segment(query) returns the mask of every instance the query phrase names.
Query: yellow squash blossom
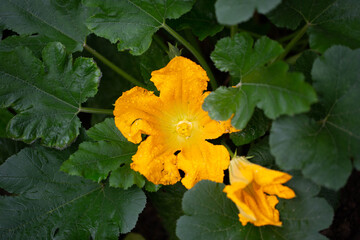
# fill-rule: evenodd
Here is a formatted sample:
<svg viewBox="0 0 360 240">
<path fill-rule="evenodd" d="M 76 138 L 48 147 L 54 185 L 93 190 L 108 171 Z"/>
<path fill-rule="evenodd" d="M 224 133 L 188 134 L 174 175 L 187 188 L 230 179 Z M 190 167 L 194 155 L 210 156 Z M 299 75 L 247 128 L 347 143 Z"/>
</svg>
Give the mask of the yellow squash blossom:
<svg viewBox="0 0 360 240">
<path fill-rule="evenodd" d="M 179 168 L 184 172 L 185 176 L 182 180 L 183 185 L 188 188 L 193 187 L 198 181 L 206 179 L 218 182 L 223 182 L 223 172 L 229 165 L 229 154 L 224 146 L 214 145 L 206 141 L 206 139 L 215 139 L 227 132 L 234 131 L 229 122 L 220 122 L 212 120 L 202 108 L 203 101 L 209 93 L 205 91 L 209 80 L 204 70 L 198 65 L 190 60 L 183 57 L 174 57 L 167 66 L 157 71 L 153 71 L 151 80 L 160 92 L 159 98 L 152 92 L 140 87 L 135 87 L 125 93 L 116 101 L 114 112 L 116 126 L 128 140 L 134 143 L 141 143 L 136 154 L 132 158 L 131 168 L 141 173 L 150 181 L 156 184 L 173 184 L 180 180 Z M 143 142 L 142 134 L 149 135 Z"/>
<path fill-rule="evenodd" d="M 271 170 L 249 162 L 245 157 L 236 157 L 231 160 L 229 169 L 230 179 L 230 184 L 224 188 L 224 192 L 226 192 L 228 197 L 236 204 L 240 212 L 239 215 L 239 219 L 244 227 L 249 222 L 257 226 L 271 225 L 280 226 L 283 224 L 279 219 L 279 212 L 275 207 L 278 202 L 276 195 L 281 198 L 289 199 L 295 197 L 295 194 L 291 188 L 281 185 L 291 179 L 290 175 L 286 173 L 274 170 Z"/>
</svg>

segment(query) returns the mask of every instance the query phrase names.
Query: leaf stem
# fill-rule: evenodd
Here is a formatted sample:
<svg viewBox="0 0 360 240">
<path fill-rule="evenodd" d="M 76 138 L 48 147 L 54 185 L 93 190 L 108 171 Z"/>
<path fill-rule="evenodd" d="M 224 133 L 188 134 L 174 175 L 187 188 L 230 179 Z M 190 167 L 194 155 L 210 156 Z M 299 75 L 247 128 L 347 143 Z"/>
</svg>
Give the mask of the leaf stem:
<svg viewBox="0 0 360 240">
<path fill-rule="evenodd" d="M 231 160 L 234 156 L 234 154 L 230 147 L 227 145 L 225 140 L 223 139 L 221 142 L 221 144 L 228 150 Z"/>
<path fill-rule="evenodd" d="M 286 56 L 290 51 L 303 36 L 306 32 L 310 24 L 306 24 L 300 29 L 294 37 L 286 46 L 284 52 L 275 60 L 281 60 L 285 58 Z"/>
<path fill-rule="evenodd" d="M 135 85 L 146 88 L 146 86 L 127 73 L 123 70 L 118 67 L 109 60 L 102 55 L 98 52 L 86 44 L 83 45 L 84 49 L 85 49 L 90 53 L 97 58 L 102 62 L 121 76 L 126 80 L 134 84 Z"/>
<path fill-rule="evenodd" d="M 236 25 L 232 25 L 230 28 L 230 37 L 233 38 L 235 37 L 233 36 L 237 33 L 238 29 L 238 26 Z"/>
<path fill-rule="evenodd" d="M 175 31 L 167 25 L 164 23 L 162 24 L 163 28 L 176 39 L 188 49 L 196 58 L 207 73 L 208 77 L 209 77 L 211 86 L 214 91 L 218 86 L 214 76 L 213 75 L 210 68 L 205 60 L 199 52 L 187 41 Z"/>
<path fill-rule="evenodd" d="M 106 109 L 92 108 L 84 107 L 80 107 L 79 112 L 90 113 L 100 114 L 104 114 L 113 115 L 113 110 L 111 109 Z"/>
</svg>

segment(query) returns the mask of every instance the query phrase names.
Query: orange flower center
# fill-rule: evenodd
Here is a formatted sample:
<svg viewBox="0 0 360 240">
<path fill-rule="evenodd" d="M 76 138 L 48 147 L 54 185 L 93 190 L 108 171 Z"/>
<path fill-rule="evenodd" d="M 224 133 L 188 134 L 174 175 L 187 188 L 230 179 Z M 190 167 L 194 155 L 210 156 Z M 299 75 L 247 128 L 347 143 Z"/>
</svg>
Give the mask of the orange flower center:
<svg viewBox="0 0 360 240">
<path fill-rule="evenodd" d="M 177 123 L 176 128 L 177 133 L 181 136 L 187 138 L 189 138 L 191 136 L 193 125 L 192 123 L 186 120 L 184 120 Z"/>
</svg>

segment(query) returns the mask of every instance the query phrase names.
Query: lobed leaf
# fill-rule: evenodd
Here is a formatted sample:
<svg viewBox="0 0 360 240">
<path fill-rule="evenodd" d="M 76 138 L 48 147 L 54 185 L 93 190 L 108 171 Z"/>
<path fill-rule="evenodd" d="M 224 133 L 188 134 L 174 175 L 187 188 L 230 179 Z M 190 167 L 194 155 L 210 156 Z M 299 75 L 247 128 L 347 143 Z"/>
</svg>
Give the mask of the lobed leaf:
<svg viewBox="0 0 360 240">
<path fill-rule="evenodd" d="M 220 239 L 245 239 L 278 240 L 286 239 L 299 240 L 308 239 L 325 240 L 326 238 L 317 232 L 327 227 L 331 224 L 333 214 L 333 210 L 324 199 L 315 197 L 303 197 L 300 195 L 294 199 L 286 200 L 281 199 L 277 207 L 280 213 L 280 218 L 283 223 L 283 227 L 268 226 L 256 227 L 249 223 L 243 227 L 238 218 L 238 210 L 235 205 L 223 192 L 224 185 L 208 181 L 201 181 L 191 189 L 185 193 L 182 204 L 185 215 L 180 218 L 177 223 L 177 236 L 181 239 L 191 240 L 194 239 Z M 309 194 L 315 193 L 312 187 L 304 187 L 308 183 L 304 182 L 300 184 L 302 188 L 310 190 Z M 294 190 L 297 194 L 297 189 Z"/>
<path fill-rule="evenodd" d="M 80 105 L 87 100 L 87 98 L 95 95 L 101 74 L 95 63 L 90 59 L 80 57 L 73 63 L 71 55 L 66 55 L 65 48 L 61 43 L 50 43 L 44 49 L 42 55 L 43 62 L 36 58 L 29 49 L 21 47 L 9 52 L 0 52 L 0 81 L 1 85 L 0 90 L 0 107 L 12 107 L 19 113 L 9 121 L 7 129 L 9 136 L 29 143 L 41 137 L 41 143 L 47 146 L 52 147 L 63 148 L 69 145 L 79 134 L 80 121 L 76 116 L 80 109 Z"/>
<path fill-rule="evenodd" d="M 317 59 L 314 63 L 312 73 L 314 87 L 317 91 L 319 95 L 319 102 L 309 116 L 300 115 L 292 118 L 288 117 L 282 118 L 274 122 L 271 129 L 270 142 L 272 154 L 276 157 L 277 164 L 284 169 L 301 169 L 304 175 L 319 184 L 335 190 L 340 189 L 345 183 L 351 172 L 352 168 L 351 159 L 358 162 L 360 158 L 359 152 L 360 140 L 360 128 L 358 124 L 360 120 L 360 108 L 356 103 L 360 101 L 359 95 L 360 87 L 359 75 L 360 73 L 360 51 L 340 46 L 334 46 L 325 52 L 323 56 Z"/>
<path fill-rule="evenodd" d="M 162 1 L 140 0 L 131 0 L 117 1 L 113 0 L 109 1 L 95 0 L 90 0 L 85 2 L 86 6 L 100 8 L 100 11 L 88 19 L 87 24 L 90 30 L 97 35 L 108 39 L 113 43 L 118 42 L 118 48 L 120 51 L 129 49 L 131 54 L 140 55 L 146 51 L 150 46 L 152 36 L 158 29 L 162 27 L 166 19 L 175 19 L 179 17 L 183 14 L 189 11 L 194 3 L 194 0 L 170 0 Z"/>
<path fill-rule="evenodd" d="M 16 0 L 2 0 L 0 3 L 0 25 L 3 24 L 5 28 L 10 29 L 20 34 L 25 34 L 29 36 L 21 38 L 18 38 L 17 41 L 30 42 L 34 41 L 34 37 L 29 35 L 38 34 L 40 37 L 35 37 L 40 44 L 46 45 L 46 43 L 54 41 L 61 41 L 69 52 L 81 51 L 87 35 L 88 35 L 89 31 L 85 25 L 85 21 L 88 15 L 87 9 L 81 4 L 81 0 L 73 0 L 65 1 L 53 0 L 49 1 L 35 0 L 30 1 Z"/>
<path fill-rule="evenodd" d="M 360 14 L 359 16 L 360 6 L 357 0 L 305 0 L 303 1 L 291 0 L 281 2 L 278 8 L 268 14 L 268 16 L 273 23 L 279 27 L 286 27 L 291 29 L 295 29 L 303 22 L 309 25 L 308 33 L 310 38 L 310 47 L 322 52 L 333 45 L 338 44 L 344 45 L 352 48 L 356 48 L 360 47 Z"/>
<path fill-rule="evenodd" d="M 80 178 L 67 175 L 58 171 L 61 162 L 68 157 L 68 152 L 51 150 L 41 147 L 25 148 L 16 155 L 8 159 L 0 168 L 0 186 L 9 192 L 18 194 L 16 196 L 0 198 L 0 235 L 5 239 L 80 239 L 118 239 L 119 233 L 129 232 L 135 225 L 139 214 L 145 206 L 145 195 L 140 189 L 134 188 L 128 190 L 116 189 L 96 184 Z"/>
<path fill-rule="evenodd" d="M 250 19 L 255 11 L 256 9 L 260 13 L 265 14 L 272 10 L 279 4 L 280 4 L 281 0 L 254 0 L 250 1 L 246 0 L 217 0 L 215 5 L 217 20 L 218 18 L 219 23 L 227 25 L 234 25 L 239 23 L 244 22 Z"/>
</svg>

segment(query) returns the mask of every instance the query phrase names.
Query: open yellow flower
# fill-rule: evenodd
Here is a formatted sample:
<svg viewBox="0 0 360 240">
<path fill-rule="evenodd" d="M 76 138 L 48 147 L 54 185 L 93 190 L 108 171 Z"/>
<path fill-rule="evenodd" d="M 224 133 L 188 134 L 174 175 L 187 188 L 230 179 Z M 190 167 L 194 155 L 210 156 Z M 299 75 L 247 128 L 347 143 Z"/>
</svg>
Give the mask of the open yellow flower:
<svg viewBox="0 0 360 240">
<path fill-rule="evenodd" d="M 220 122 L 212 120 L 202 108 L 202 104 L 205 98 L 209 93 L 205 91 L 209 80 L 204 70 L 198 65 L 190 60 L 183 57 L 175 57 L 162 69 L 152 72 L 151 80 L 160 92 L 159 98 L 152 92 L 140 87 L 135 87 L 125 93 L 116 101 L 114 112 L 116 126 L 128 140 L 134 143 L 141 143 L 136 154 L 132 158 L 131 168 L 141 173 L 150 181 L 156 184 L 173 184 L 180 180 L 179 168 L 186 174 L 182 181 L 185 187 L 190 188 L 201 180 L 206 179 L 218 182 L 223 182 L 223 172 L 229 165 L 229 154 L 224 146 L 214 145 L 206 141 L 206 139 L 215 139 L 227 132 L 234 131 L 229 122 Z M 142 142 L 142 134 L 150 135 Z"/>
<path fill-rule="evenodd" d="M 231 160 L 229 169 L 230 179 L 230 184 L 224 188 L 224 192 L 226 192 L 228 197 L 236 204 L 240 212 L 239 215 L 239 219 L 243 226 L 245 226 L 249 222 L 257 226 L 271 225 L 280 226 L 283 224 L 279 219 L 279 211 L 275 207 L 278 202 L 276 195 L 281 198 L 290 199 L 295 197 L 295 194 L 291 188 L 281 185 L 291 179 L 290 175 L 286 173 L 274 170 L 271 170 L 249 162 L 245 157 L 236 157 Z"/>
</svg>

